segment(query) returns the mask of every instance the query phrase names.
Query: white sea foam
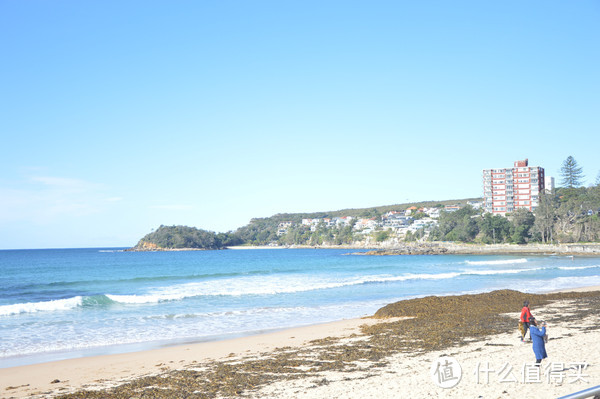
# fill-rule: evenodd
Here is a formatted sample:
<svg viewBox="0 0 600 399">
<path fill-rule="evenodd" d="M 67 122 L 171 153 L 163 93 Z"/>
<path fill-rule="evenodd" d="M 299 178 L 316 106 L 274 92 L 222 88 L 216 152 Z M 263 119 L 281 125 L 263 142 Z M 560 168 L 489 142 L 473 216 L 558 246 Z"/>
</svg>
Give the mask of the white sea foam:
<svg viewBox="0 0 600 399">
<path fill-rule="evenodd" d="M 512 269 L 490 270 L 492 269 L 486 270 L 475 270 L 473 269 L 465 270 L 463 274 L 472 275 L 487 275 L 510 274 L 514 274 L 533 271 L 542 270 L 547 268 L 539 267 L 540 268 L 517 269 Z"/>
<path fill-rule="evenodd" d="M 585 278 L 579 277 L 558 277 L 547 280 L 535 280 L 525 281 L 512 288 L 516 290 L 528 292 L 543 292 L 560 290 L 590 286 L 600 285 L 600 275 L 593 276 L 586 276 Z"/>
<path fill-rule="evenodd" d="M 373 283 L 382 283 L 415 280 L 425 280 L 449 279 L 459 276 L 461 272 L 450 272 L 435 274 L 408 274 L 397 276 L 386 275 L 382 276 L 365 276 L 334 281 L 325 279 L 321 281 L 317 278 L 308 276 L 282 277 L 252 277 L 216 280 L 182 284 L 160 288 L 146 294 L 134 295 L 118 295 L 106 294 L 108 298 L 116 302 L 132 304 L 140 304 L 179 300 L 200 296 L 229 296 L 289 294 L 310 291 L 331 289 Z"/>
<path fill-rule="evenodd" d="M 474 261 L 466 260 L 465 263 L 471 265 L 495 265 L 512 264 L 516 264 L 525 263 L 529 261 L 525 258 L 520 258 L 518 259 L 494 260 L 492 261 Z"/>
<path fill-rule="evenodd" d="M 304 275 L 282 276 L 251 276 L 231 278 L 181 284 L 157 288 L 146 293 L 122 295 L 110 294 L 105 296 L 112 301 L 125 304 L 148 304 L 172 301 L 179 301 L 189 298 L 204 296 L 230 296 L 290 294 L 311 291 L 333 289 L 368 284 L 375 284 L 419 280 L 436 280 L 451 279 L 465 275 L 475 275 L 488 276 L 508 274 L 516 274 L 549 269 L 572 270 L 580 270 L 600 267 L 599 264 L 589 266 L 557 266 L 517 269 L 467 269 L 455 272 L 437 273 L 408 273 L 401 275 L 371 275 L 356 277 L 349 277 L 339 280 Z M 0 316 L 8 316 L 23 313 L 30 313 L 44 311 L 56 311 L 73 309 L 87 302 L 80 296 L 72 298 L 50 301 L 17 304 L 0 306 Z M 513 263 L 526 263 L 526 258 L 509 261 Z M 486 262 L 481 264 L 501 264 L 496 262 L 510 262 L 502 260 Z"/>
<path fill-rule="evenodd" d="M 543 270 L 549 270 L 556 269 L 569 271 L 576 270 L 583 270 L 587 269 L 600 268 L 600 265 L 592 265 L 590 266 L 574 266 L 570 267 L 564 266 L 552 266 L 531 268 L 515 269 L 489 269 L 485 270 L 467 269 L 464 270 L 464 274 L 484 275 L 507 274 L 513 274 L 527 272 Z"/>
<path fill-rule="evenodd" d="M 575 266 L 571 267 L 563 266 L 559 266 L 558 269 L 563 270 L 582 270 L 587 269 L 596 268 L 600 267 L 600 265 L 593 265 L 589 266 Z"/>
<path fill-rule="evenodd" d="M 331 321 L 331 315 L 341 318 L 361 317 L 373 313 L 388 302 L 383 300 L 361 302 L 349 302 L 341 304 L 309 306 L 264 307 L 216 312 L 146 316 L 126 317 L 116 321 L 117 325 L 128 325 L 123 329 L 112 329 L 113 323 L 99 323 L 92 329 L 86 331 L 67 329 L 50 342 L 44 339 L 52 327 L 48 325 L 43 325 L 25 336 L 20 335 L 18 339 L 8 340 L 14 344 L 0 348 L 0 358 L 5 363 L 4 359 L 16 356 L 34 356 L 50 352 L 71 351 L 94 353 L 94 348 L 123 345 L 136 345 L 141 348 L 155 347 L 165 342 L 190 339 L 195 340 L 222 338 L 226 334 L 248 334 L 271 329 L 312 324 Z"/>
<path fill-rule="evenodd" d="M 80 296 L 70 298 L 57 300 L 38 302 L 22 303 L 0 306 L 0 316 L 7 316 L 24 313 L 33 313 L 42 311 L 46 311 L 69 310 L 82 305 L 82 297 Z"/>
</svg>

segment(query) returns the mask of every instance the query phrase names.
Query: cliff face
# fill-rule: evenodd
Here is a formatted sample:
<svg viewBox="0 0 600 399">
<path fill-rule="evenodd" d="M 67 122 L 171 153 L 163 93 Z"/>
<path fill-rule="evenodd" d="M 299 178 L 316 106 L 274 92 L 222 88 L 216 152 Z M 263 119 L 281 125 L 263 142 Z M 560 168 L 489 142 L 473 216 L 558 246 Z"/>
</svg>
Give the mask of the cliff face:
<svg viewBox="0 0 600 399">
<path fill-rule="evenodd" d="M 136 246 L 130 249 L 130 251 L 156 251 L 165 250 L 157 245 L 157 244 L 145 241 L 140 241 Z"/>
</svg>

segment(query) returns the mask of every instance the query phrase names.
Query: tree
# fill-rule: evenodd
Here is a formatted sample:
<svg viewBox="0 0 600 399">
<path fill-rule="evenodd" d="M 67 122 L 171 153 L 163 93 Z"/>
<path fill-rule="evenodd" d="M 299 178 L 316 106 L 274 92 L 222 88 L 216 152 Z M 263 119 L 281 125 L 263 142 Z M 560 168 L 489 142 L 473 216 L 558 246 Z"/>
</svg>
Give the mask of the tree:
<svg viewBox="0 0 600 399">
<path fill-rule="evenodd" d="M 153 244 L 156 248 L 167 249 L 183 249 L 187 248 L 210 249 L 219 249 L 224 247 L 222 239 L 227 238 L 226 235 L 219 236 L 213 232 L 186 226 L 167 226 L 161 225 L 157 230 L 153 231 L 142 238 L 135 247 L 142 248 L 149 244 Z"/>
<path fill-rule="evenodd" d="M 365 209 L 365 210 L 361 212 L 360 216 L 364 218 L 380 218 L 381 214 L 376 208 L 368 208 L 370 209 Z"/>
<path fill-rule="evenodd" d="M 539 204 L 535 212 L 534 228 L 541 236 L 542 243 L 553 242 L 553 228 L 556 217 L 555 202 L 552 196 L 546 193 L 540 193 Z"/>
<path fill-rule="evenodd" d="M 562 179 L 561 183 L 563 187 L 569 188 L 573 188 L 578 187 L 582 185 L 582 180 L 584 176 L 582 172 L 582 168 L 578 166 L 577 161 L 570 155 L 563 163 L 560 171 Z"/>
<path fill-rule="evenodd" d="M 388 230 L 382 230 L 384 231 L 379 231 L 374 233 L 374 237 L 376 242 L 382 242 L 386 240 L 390 237 L 390 231 Z"/>
<path fill-rule="evenodd" d="M 597 176 L 596 179 L 595 184 L 596 186 L 600 186 L 600 171 L 599 171 Z"/>
<path fill-rule="evenodd" d="M 479 214 L 479 212 L 469 205 L 454 212 L 442 212 L 438 221 L 437 227 L 433 229 L 431 236 L 431 240 L 439 240 L 454 241 L 471 242 L 479 232 L 479 228 L 477 222 L 473 217 Z"/>
<path fill-rule="evenodd" d="M 510 234 L 511 224 L 507 218 L 499 215 L 493 215 L 487 212 L 478 223 L 481 235 L 481 238 L 484 243 L 500 243 L 506 241 Z"/>
<path fill-rule="evenodd" d="M 534 226 L 535 217 L 533 213 L 528 210 L 524 208 L 520 208 L 509 214 L 509 218 L 512 224 L 511 233 L 511 239 L 513 243 L 520 244 L 525 244 L 531 236 L 530 233 L 531 228 Z"/>
</svg>

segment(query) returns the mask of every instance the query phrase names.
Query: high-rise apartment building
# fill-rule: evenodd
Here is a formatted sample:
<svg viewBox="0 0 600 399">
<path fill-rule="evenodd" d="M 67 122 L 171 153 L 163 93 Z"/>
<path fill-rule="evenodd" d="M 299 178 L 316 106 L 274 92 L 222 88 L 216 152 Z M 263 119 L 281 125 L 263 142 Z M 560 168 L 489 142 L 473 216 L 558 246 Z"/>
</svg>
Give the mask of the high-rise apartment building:
<svg viewBox="0 0 600 399">
<path fill-rule="evenodd" d="M 534 167 L 528 166 L 528 159 L 516 161 L 513 168 L 497 169 L 487 169 L 483 171 L 484 203 L 484 208 L 487 212 L 504 215 L 519 208 L 525 208 L 532 211 L 536 208 L 539 202 L 539 195 L 544 190 L 545 184 L 545 180 L 544 169 L 540 167 Z"/>
</svg>

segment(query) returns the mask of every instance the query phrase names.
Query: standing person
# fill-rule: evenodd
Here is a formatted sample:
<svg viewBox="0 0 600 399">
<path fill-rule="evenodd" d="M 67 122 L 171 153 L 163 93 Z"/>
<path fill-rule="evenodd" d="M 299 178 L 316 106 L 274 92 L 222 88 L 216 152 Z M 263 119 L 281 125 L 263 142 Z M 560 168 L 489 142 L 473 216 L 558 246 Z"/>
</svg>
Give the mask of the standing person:
<svg viewBox="0 0 600 399">
<path fill-rule="evenodd" d="M 533 342 L 533 349 L 536 359 L 536 364 L 540 364 L 543 359 L 547 357 L 547 353 L 545 347 L 546 323 L 542 321 L 541 326 L 542 326 L 541 331 L 537 326 L 537 324 L 534 318 L 531 318 L 530 321 L 531 324 L 530 329 L 530 336 Z"/>
<path fill-rule="evenodd" d="M 530 326 L 530 320 L 533 318 L 530 311 L 529 305 L 529 301 L 525 300 L 523 304 L 523 307 L 521 313 L 520 320 L 523 324 L 523 327 L 521 341 L 524 342 L 524 339 Z M 531 332 L 530 334 L 530 341 L 531 339 Z"/>
</svg>

